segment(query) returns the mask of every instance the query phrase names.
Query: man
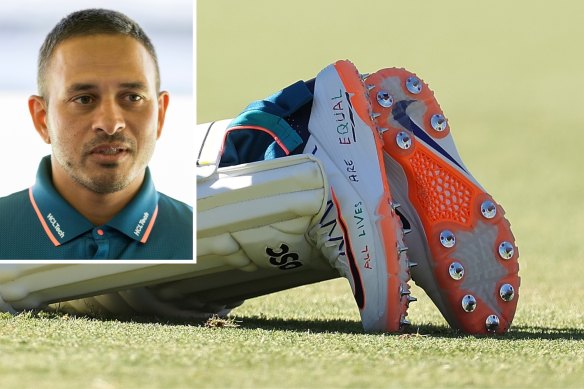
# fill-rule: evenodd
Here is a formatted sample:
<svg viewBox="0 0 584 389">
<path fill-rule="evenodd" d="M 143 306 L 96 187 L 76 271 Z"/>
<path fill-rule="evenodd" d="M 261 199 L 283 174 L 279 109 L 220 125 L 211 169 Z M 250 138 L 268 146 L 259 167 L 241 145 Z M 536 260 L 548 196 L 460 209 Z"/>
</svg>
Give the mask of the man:
<svg viewBox="0 0 584 389">
<path fill-rule="evenodd" d="M 192 259 L 192 208 L 156 191 L 147 166 L 162 131 L 169 100 L 168 92 L 160 91 L 160 76 L 155 50 L 150 40 L 138 24 L 119 12 L 100 9 L 90 9 L 72 13 L 60 21 L 46 37 L 39 54 L 37 83 L 39 95 L 29 97 L 29 110 L 35 127 L 43 141 L 51 145 L 52 153 L 40 162 L 35 184 L 30 188 L 0 199 L 1 231 L 0 259 Z"/>
</svg>

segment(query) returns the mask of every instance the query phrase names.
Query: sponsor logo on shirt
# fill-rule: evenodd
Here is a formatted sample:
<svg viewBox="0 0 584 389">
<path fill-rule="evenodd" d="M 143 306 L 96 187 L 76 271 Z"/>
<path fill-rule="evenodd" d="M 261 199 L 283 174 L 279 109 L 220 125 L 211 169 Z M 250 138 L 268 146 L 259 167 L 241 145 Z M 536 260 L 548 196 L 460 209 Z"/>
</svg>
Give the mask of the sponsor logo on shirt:
<svg viewBox="0 0 584 389">
<path fill-rule="evenodd" d="M 61 239 L 65 237 L 65 232 L 61 229 L 60 225 L 52 214 L 53 213 L 49 213 L 47 216 L 47 219 L 52 226 L 55 231 L 60 237 Z"/>
<path fill-rule="evenodd" d="M 134 234 L 139 237 L 141 234 L 143 228 L 147 221 L 149 217 L 150 216 L 148 212 L 145 212 L 143 216 L 139 221 L 135 229 Z"/>
</svg>

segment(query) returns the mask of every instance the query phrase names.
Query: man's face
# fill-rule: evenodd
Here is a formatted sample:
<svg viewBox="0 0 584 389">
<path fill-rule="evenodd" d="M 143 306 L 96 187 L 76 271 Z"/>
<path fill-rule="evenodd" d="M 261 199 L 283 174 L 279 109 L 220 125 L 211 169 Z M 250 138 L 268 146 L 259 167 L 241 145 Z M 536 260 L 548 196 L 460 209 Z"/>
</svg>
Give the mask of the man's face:
<svg viewBox="0 0 584 389">
<path fill-rule="evenodd" d="M 142 181 L 144 171 L 152 155 L 163 124 L 165 111 L 168 103 L 168 93 L 157 94 L 155 64 L 148 52 L 140 43 L 132 38 L 120 35 L 95 35 L 68 39 L 59 44 L 55 50 L 48 66 L 46 76 L 45 117 L 46 131 L 39 131 L 47 143 L 51 143 L 53 155 L 53 176 L 60 175 L 97 193 L 112 193 L 122 190 L 132 183 Z M 39 118 L 43 121 L 42 112 Z"/>
</svg>

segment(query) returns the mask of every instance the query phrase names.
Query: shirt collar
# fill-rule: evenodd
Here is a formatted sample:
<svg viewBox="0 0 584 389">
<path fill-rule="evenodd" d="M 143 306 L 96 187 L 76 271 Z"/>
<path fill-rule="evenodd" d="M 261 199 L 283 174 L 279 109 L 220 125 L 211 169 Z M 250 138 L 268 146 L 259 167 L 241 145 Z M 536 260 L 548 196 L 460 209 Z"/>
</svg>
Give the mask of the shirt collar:
<svg viewBox="0 0 584 389">
<path fill-rule="evenodd" d="M 28 190 L 31 203 L 43 228 L 55 246 L 61 245 L 94 228 L 95 226 L 63 199 L 53 186 L 52 180 L 50 156 L 46 156 L 40 161 L 35 184 Z M 157 216 L 159 195 L 155 188 L 148 168 L 146 168 L 144 181 L 139 191 L 129 204 L 109 222 L 105 224 L 120 231 L 132 239 L 145 243 L 155 222 Z"/>
<path fill-rule="evenodd" d="M 146 168 L 144 181 L 139 191 L 127 206 L 111 220 L 106 224 L 124 233 L 129 237 L 139 242 L 146 243 L 152 228 L 156 220 L 158 212 L 158 205 L 159 195 L 154 186 L 149 169 L 150 168 Z"/>
</svg>

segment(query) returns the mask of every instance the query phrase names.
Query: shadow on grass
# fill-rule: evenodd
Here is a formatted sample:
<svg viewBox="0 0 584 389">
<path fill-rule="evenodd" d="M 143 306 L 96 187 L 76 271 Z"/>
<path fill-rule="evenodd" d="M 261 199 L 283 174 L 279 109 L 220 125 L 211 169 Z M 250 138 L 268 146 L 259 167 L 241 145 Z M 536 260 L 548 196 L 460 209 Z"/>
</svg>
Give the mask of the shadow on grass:
<svg viewBox="0 0 584 389">
<path fill-rule="evenodd" d="M 555 340 L 559 339 L 568 340 L 584 340 L 584 329 L 580 328 L 574 328 L 566 327 L 560 328 L 537 326 L 512 326 L 508 334 L 503 337 L 520 340 L 531 339 L 538 339 Z"/>
<path fill-rule="evenodd" d="M 291 319 L 267 318 L 256 316 L 238 317 L 235 318 L 240 328 L 249 329 L 258 329 L 284 331 L 322 333 L 364 334 L 360 321 L 344 320 L 313 320 Z"/>
<path fill-rule="evenodd" d="M 538 340 L 565 340 L 584 341 L 584 328 L 529 326 L 512 326 L 509 332 L 503 335 L 494 336 L 490 335 L 467 335 L 456 331 L 447 326 L 430 324 L 422 324 L 406 327 L 403 333 L 393 334 L 385 334 L 385 336 L 426 336 L 436 338 L 461 338 L 465 337 L 486 338 L 505 341 Z M 361 322 L 353 320 L 289 319 L 269 318 L 258 316 L 249 316 L 239 317 L 235 315 L 225 319 L 217 319 L 227 321 L 227 325 L 212 325 L 212 327 L 225 327 L 251 330 L 256 329 L 275 331 L 289 331 L 296 332 L 357 334 L 371 336 L 378 336 L 382 333 L 365 333 L 361 326 Z M 60 312 L 29 311 L 21 314 L 31 318 L 48 318 L 57 320 L 70 317 L 76 317 L 82 319 L 105 321 L 113 321 L 125 323 L 153 323 L 172 326 L 177 325 L 183 325 L 209 327 L 209 322 L 214 319 L 204 320 L 182 319 L 171 319 L 148 316 L 121 317 L 108 315 L 104 316 L 94 316 L 72 315 Z"/>
<path fill-rule="evenodd" d="M 429 324 L 407 326 L 403 333 L 395 334 L 395 336 L 424 336 L 446 338 L 461 338 L 465 337 L 488 338 L 507 341 L 512 340 L 528 340 L 532 339 L 559 340 L 575 340 L 580 341 L 584 340 L 584 329 L 570 328 L 560 328 L 533 326 L 515 326 L 506 334 L 497 336 L 489 335 L 466 335 L 451 329 L 451 327 Z M 366 334 L 363 330 L 359 321 L 341 320 L 313 320 L 266 318 L 252 316 L 250 317 L 235 318 L 240 328 L 249 329 L 259 329 L 283 331 L 324 333 Z M 371 333 L 367 335 L 376 336 L 380 333 Z"/>
</svg>

